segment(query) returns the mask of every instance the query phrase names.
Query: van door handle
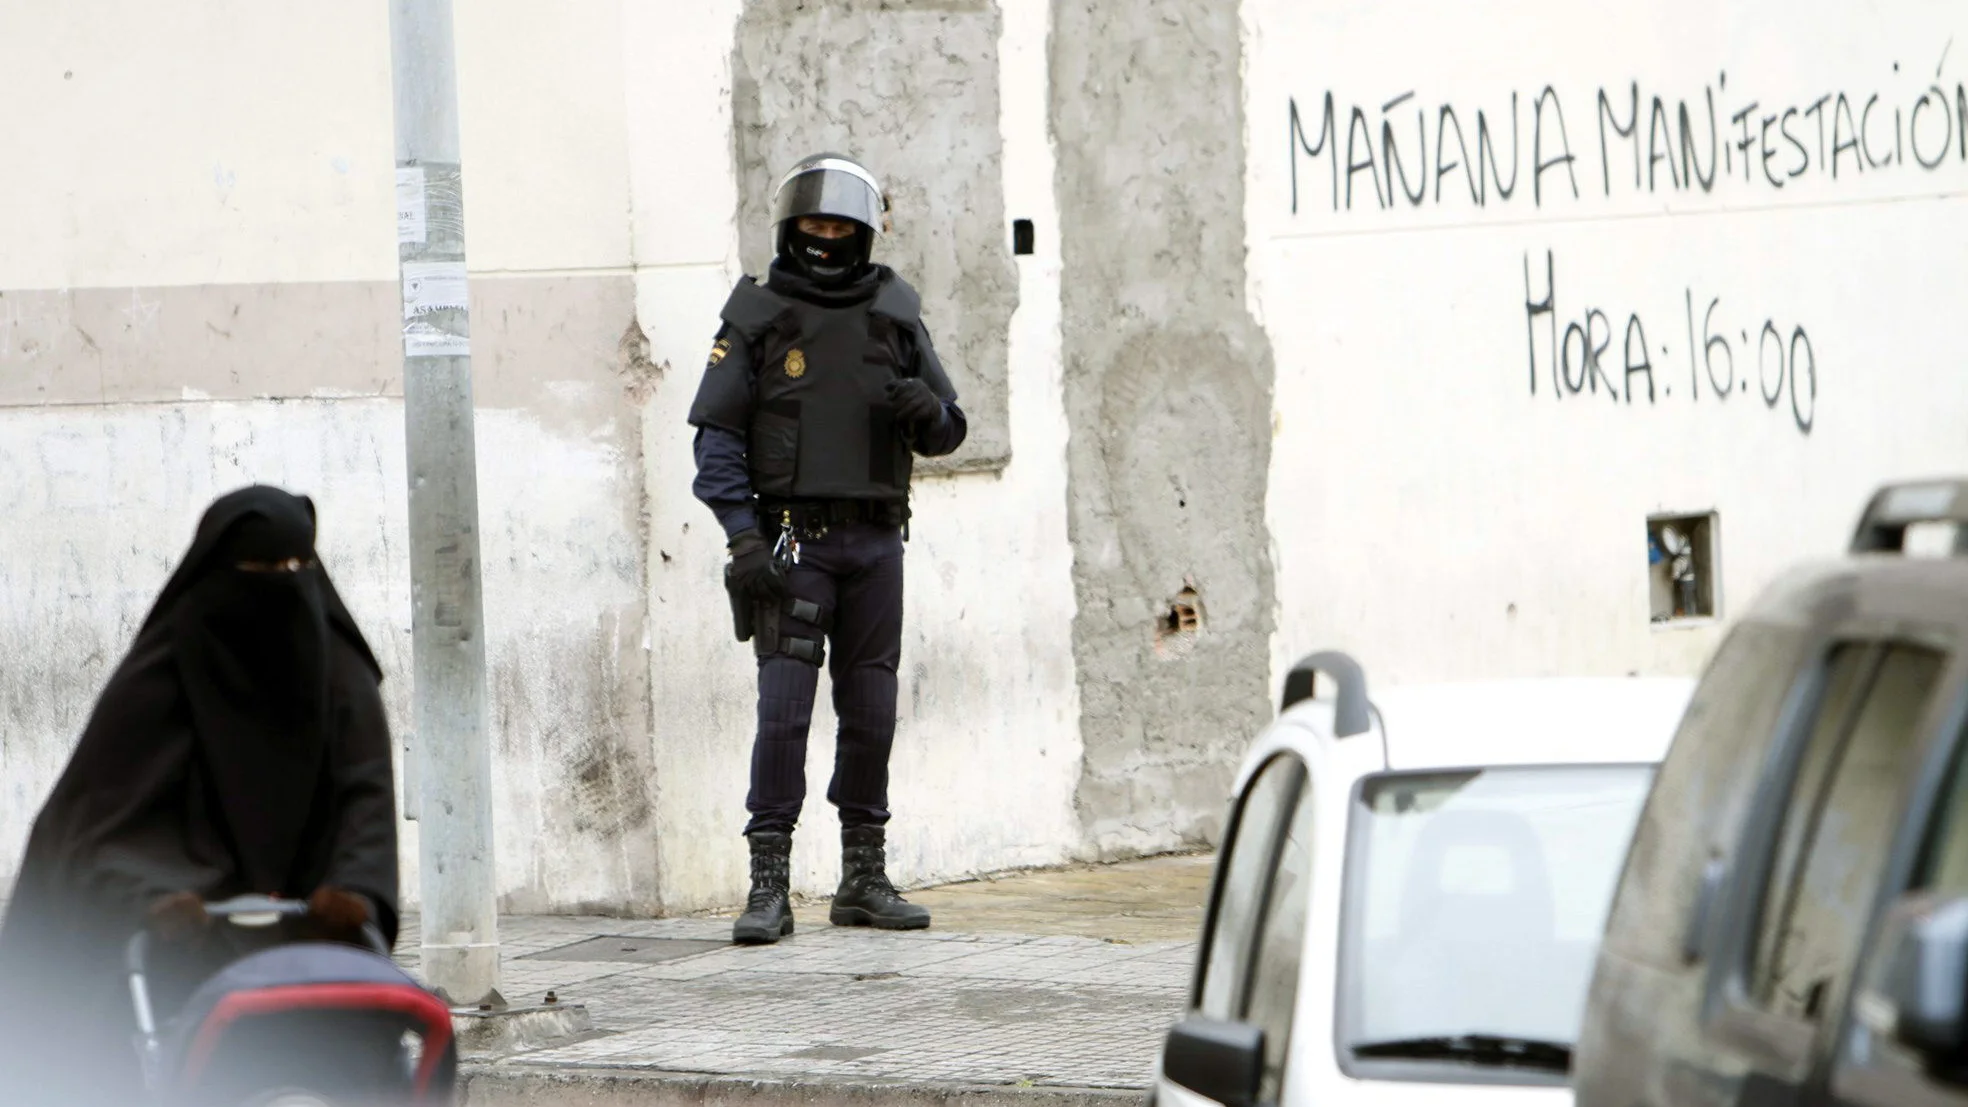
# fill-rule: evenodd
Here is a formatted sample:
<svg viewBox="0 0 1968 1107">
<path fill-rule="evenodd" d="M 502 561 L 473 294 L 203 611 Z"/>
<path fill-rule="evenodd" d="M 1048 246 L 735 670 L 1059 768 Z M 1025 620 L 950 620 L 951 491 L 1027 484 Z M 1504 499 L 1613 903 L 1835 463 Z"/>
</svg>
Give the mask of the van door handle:
<svg viewBox="0 0 1968 1107">
<path fill-rule="evenodd" d="M 1711 917 L 1727 871 L 1726 862 L 1715 857 L 1707 862 L 1702 871 L 1692 912 L 1683 939 L 1682 952 L 1685 963 L 1692 964 L 1701 960 L 1707 952 Z"/>
</svg>

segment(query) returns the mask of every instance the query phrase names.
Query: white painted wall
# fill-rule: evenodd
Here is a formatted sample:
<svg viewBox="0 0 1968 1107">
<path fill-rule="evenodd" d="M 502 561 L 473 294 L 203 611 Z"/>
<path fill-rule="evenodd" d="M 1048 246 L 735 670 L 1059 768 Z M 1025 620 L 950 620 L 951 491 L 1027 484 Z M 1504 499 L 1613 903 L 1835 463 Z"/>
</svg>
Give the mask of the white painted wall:
<svg viewBox="0 0 1968 1107">
<path fill-rule="evenodd" d="M 1279 367 L 1269 516 L 1280 580 L 1274 670 L 1319 645 L 1355 650 L 1376 679 L 1693 670 L 1718 629 L 1649 626 L 1642 520 L 1658 510 L 1720 510 L 1725 619 L 1790 560 L 1839 548 L 1865 494 L 1882 479 L 1958 468 L 1967 397 L 1944 334 L 1968 227 L 1961 60 L 1942 56 L 1968 24 L 1959 4 L 1922 0 L 1881 15 L 1830 5 L 1665 0 L 1641 10 L 1527 0 L 1472 7 L 1444 0 L 1390 14 L 1367 2 L 1245 0 L 1250 288 Z M 502 741 L 497 758 L 500 882 L 512 907 L 729 904 L 743 889 L 742 803 L 752 727 L 752 660 L 727 629 L 716 523 L 692 497 L 688 408 L 722 301 L 738 273 L 730 60 L 740 0 L 669 10 L 617 0 L 582 0 L 551 21 L 506 0 L 459 13 L 471 250 L 478 280 L 633 273 L 637 319 L 661 374 L 646 393 L 595 379 L 614 349 L 511 367 L 479 421 L 488 628 Z M 52 152 L 0 178 L 0 289 L 392 281 L 387 14 L 281 13 L 215 0 L 169 17 L 117 0 L 35 12 L 36 25 L 0 43 L 0 91 L 45 108 L 16 120 L 23 146 Z M 1048 122 L 1048 0 L 1003 0 L 1004 180 L 1009 215 L 1035 220 L 1038 252 L 1021 259 L 1010 363 L 1012 463 L 1004 472 L 926 479 L 917 494 L 895 789 L 894 872 L 905 883 L 1069 858 L 1084 845 L 1072 797 L 1080 774 L 1059 325 L 1059 245 Z M 10 871 L 32 812 L 206 498 L 247 479 L 289 483 L 323 502 L 329 561 L 387 662 L 393 717 L 408 719 L 408 605 L 400 410 L 391 399 L 311 396 L 307 382 L 274 381 L 291 400 L 0 409 L 0 627 L 12 644 L 0 672 L 9 707 L 0 755 L 0 875 Z M 646 682 L 652 807 L 645 825 L 596 834 L 578 795 L 555 783 L 589 738 L 565 726 L 598 692 Z M 1707 191 L 1645 181 L 1648 108 L 1658 90 L 1672 131 L 1683 99 L 1703 118 L 1713 89 L 1721 128 L 1752 99 L 1756 132 Z M 1507 112 L 1514 89 L 1523 149 L 1514 197 L 1472 204 L 1462 170 L 1434 176 L 1441 105 L 1452 104 L 1474 155 L 1477 111 Z M 1559 323 L 1580 322 L 1613 360 L 1581 395 L 1554 379 L 1546 317 L 1526 318 L 1526 263 L 1537 300 L 1550 251 Z M 822 702 L 811 752 L 810 805 L 795 864 L 802 889 L 824 892 L 835 876 L 834 820 L 823 799 L 834 719 Z M 1816 391 L 1764 405 L 1755 338 L 1764 322 L 1809 333 Z M 1315 140 L 1329 90 L 1344 151 L 1352 106 L 1375 160 L 1335 202 L 1331 156 L 1290 152 L 1289 100 Z M 1831 179 L 1803 108 L 1841 89 L 1856 122 L 1876 91 L 1866 170 L 1844 152 Z M 1736 392 L 1720 402 L 1687 341 L 1712 299 L 1736 357 Z M 1642 95 L 1640 186 L 1629 138 L 1601 147 L 1597 92 L 1623 97 L 1635 81 Z M 1537 99 L 1548 84 L 1559 100 L 1574 161 L 1535 175 L 1539 144 Z M 1626 403 L 1623 341 L 1629 312 L 1643 319 L 1656 397 Z M 1411 174 L 1428 162 L 1427 194 L 1384 208 L 1386 123 Z M 1760 123 L 1792 106 L 1800 146 L 1778 145 L 1761 179 Z M 1943 121 L 1953 154 L 1931 171 L 1905 160 L 1935 154 Z M 619 646 L 646 607 L 646 651 Z M 140 293 L 126 340 L 143 342 Z"/>
<path fill-rule="evenodd" d="M 10 524 L 0 530 L 0 639 L 9 643 L 0 675 L 6 706 L 5 740 L 0 742 L 0 869 L 11 872 L 34 815 L 134 630 L 186 547 L 198 514 L 213 497 L 254 480 L 308 491 L 320 507 L 322 558 L 386 670 L 385 692 L 393 721 L 409 719 L 410 651 L 407 515 L 400 402 L 379 400 L 117 406 L 89 411 L 0 410 L 0 506 Z M 568 795 L 551 793 L 542 762 L 565 753 L 534 720 L 575 712 L 588 675 L 568 644 L 590 637 L 601 614 L 634 602 L 638 581 L 618 567 L 633 552 L 596 541 L 587 520 L 610 517 L 634 490 L 608 478 L 619 469 L 600 447 L 570 443 L 521 413 L 479 412 L 484 566 L 489 664 L 494 670 L 522 668 L 538 678 L 506 687 L 506 710 L 518 713 L 495 757 L 500 884 L 506 890 L 548 887 L 567 901 L 620 899 L 633 880 L 619 853 L 556 831 L 569 820 Z M 415 899 L 415 823 L 404 825 L 405 892 Z"/>
<path fill-rule="evenodd" d="M 1353 650 L 1376 682 L 1484 676 L 1694 671 L 1720 627 L 1657 629 L 1649 623 L 1643 520 L 1652 512 L 1719 510 L 1724 623 L 1787 563 L 1841 551 L 1866 497 L 1879 481 L 1968 468 L 1960 437 L 1968 406 L 1955 331 L 1959 260 L 1968 252 L 1968 174 L 1958 93 L 1968 61 L 1947 45 L 1968 41 L 1968 7 L 1942 0 L 1874 7 L 1782 0 L 1668 0 L 1642 5 L 1436 0 L 1396 7 L 1346 0 L 1246 0 L 1251 295 L 1275 346 L 1278 376 L 1269 517 L 1280 581 L 1273 675 L 1315 647 Z M 1450 130 L 1448 161 L 1478 156 L 1476 111 L 1486 112 L 1508 185 L 1511 93 L 1518 93 L 1522 178 L 1507 202 L 1486 179 L 1481 207 L 1462 168 L 1436 177 L 1443 104 L 1452 106 L 1469 150 L 1464 158 Z M 1525 302 L 1545 299 L 1547 252 L 1555 265 L 1558 336 L 1575 322 L 1607 346 L 1602 377 L 1589 373 L 1572 338 L 1574 394 L 1553 381 L 1550 316 L 1528 317 Z M 1709 188 L 1680 186 L 1679 107 L 1686 99 L 1706 164 L 1708 93 L 1728 152 Z M 1803 326 L 1817 370 L 1797 398 L 1804 434 L 1770 342 L 1759 380 L 1759 338 L 1768 319 L 1784 342 Z M 1733 352 L 1735 391 L 1722 402 L 1704 366 L 1690 366 L 1711 325 Z M 1625 373 L 1629 314 L 1640 317 L 1656 395 Z M 1663 97 L 1674 165 L 1646 160 L 1653 96 Z M 1642 109 L 1634 139 L 1608 125 L 1602 154 L 1598 94 L 1604 88 L 1619 126 L 1626 125 L 1635 81 Z M 1846 135 L 1840 92 L 1856 129 L 1875 93 L 1867 149 L 1833 154 Z M 1328 91 L 1338 134 L 1337 191 L 1330 144 L 1314 158 Z M 1385 123 L 1409 176 L 1388 198 Z M 1558 110 L 1576 162 L 1553 164 L 1535 184 L 1535 162 L 1559 158 Z M 1305 146 L 1289 131 L 1295 97 Z M 1715 379 L 1731 379 L 1719 344 Z"/>
<path fill-rule="evenodd" d="M 159 319 L 159 286 L 213 289 L 324 282 L 396 282 L 387 6 L 287 11 L 223 0 L 169 10 L 111 0 L 18 9 L 0 46 L 0 92 L 17 105 L 8 136 L 25 155 L 0 180 L 0 294 L 53 287 L 94 295 L 128 286 L 127 327 L 87 336 L 68 318 L 6 319 L 9 336 L 25 325 L 43 355 L 114 343 L 167 353 L 171 334 L 202 333 L 202 321 Z M 28 827 L 128 640 L 212 496 L 254 480 L 313 494 L 323 509 L 323 556 L 384 661 L 392 722 L 401 734 L 412 718 L 402 409 L 393 399 L 347 397 L 269 361 L 237 390 L 294 400 L 107 405 L 68 375 L 53 381 L 55 407 L 0 407 L 0 617 L 8 644 L 0 663 L 0 896 L 17 863 Z M 648 907 L 655 891 L 647 832 L 611 837 L 582 792 L 561 785 L 595 736 L 573 725 L 605 689 L 636 688 L 647 677 L 633 622 L 642 604 L 639 464 L 614 427 L 636 425 L 620 390 L 596 383 L 617 360 L 613 333 L 604 342 L 505 367 L 497 388 L 483 388 L 495 365 L 481 358 L 477 431 L 488 660 L 493 692 L 499 889 L 517 910 L 600 904 Z M 545 17 L 519 4 L 460 5 L 458 28 L 470 254 L 480 292 L 505 279 L 627 270 L 630 250 L 621 13 L 617 0 L 580 0 Z M 404 894 L 417 898 L 417 824 L 403 824 Z M 25 372 L 28 342 L 0 343 L 0 369 Z M 339 343 L 343 332 L 324 320 L 297 341 Z M 350 342 L 347 358 L 373 358 L 373 346 Z M 194 297 L 173 301 L 194 314 L 208 305 Z"/>
<path fill-rule="evenodd" d="M 649 5 L 613 0 L 564 0 L 547 6 L 522 0 L 475 0 L 454 5 L 461 111 L 461 152 L 466 168 L 468 258 L 474 273 L 624 270 L 631 259 L 627 123 L 630 104 L 623 96 L 625 76 L 646 64 L 621 50 L 625 22 L 646 14 Z"/>
<path fill-rule="evenodd" d="M 20 152 L 0 179 L 0 289 L 396 278 L 388 7 L 369 4 L 285 8 L 228 0 L 164 7 L 135 0 L 93 0 L 89 4 L 16 6 L 0 44 L 0 83 L 13 103 L 36 105 L 9 117 L 8 140 Z M 458 4 L 456 26 L 470 259 L 475 273 L 626 267 L 628 214 L 621 24 L 647 7 L 613 0 L 568 0 L 549 9 L 512 0 Z"/>
<path fill-rule="evenodd" d="M 481 348 L 477 434 L 500 890 L 512 910 L 689 908 L 729 903 L 744 894 L 743 800 L 753 725 L 751 649 L 732 640 L 718 576 L 723 544 L 711 514 L 692 498 L 688 406 L 737 265 L 729 68 L 738 0 L 673 11 L 607 0 L 582 0 L 548 20 L 511 2 L 461 6 L 457 23 L 470 254 L 479 290 L 533 276 L 635 275 L 638 318 L 661 376 L 647 391 L 595 378 L 619 360 L 613 344 L 538 354 Z M 394 280 L 387 15 L 284 17 L 214 0 L 167 20 L 128 4 L 42 11 L 0 86 L 53 106 L 21 122 L 52 156 L 0 181 L 0 225 L 15 245 L 0 262 L 0 289 L 131 287 L 132 315 L 117 341 L 161 347 L 173 332 L 155 321 L 155 288 Z M 241 389 L 292 399 L 106 404 L 81 391 L 53 407 L 0 407 L 0 630 L 10 643 L 0 673 L 8 704 L 0 750 L 0 881 L 14 868 L 32 816 L 209 498 L 251 480 L 311 493 L 323 509 L 323 556 L 385 664 L 391 718 L 401 734 L 412 718 L 402 408 L 392 396 L 347 397 L 273 364 Z M 1011 334 L 1011 467 L 923 481 L 911 546 L 901 725 L 893 766 L 893 874 L 904 883 L 1068 859 L 1081 845 L 1072 799 L 1080 768 L 1058 324 L 1060 270 L 1046 114 L 1046 0 L 1010 0 L 1001 52 L 1007 201 L 1040 229 L 1037 254 L 1020 260 L 1020 303 Z M 632 794 L 653 778 L 652 809 L 596 804 L 567 778 L 597 750 L 590 708 L 597 697 L 646 683 L 654 710 L 621 720 L 631 746 L 648 740 L 649 769 L 620 756 L 595 767 Z M 796 860 L 803 889 L 828 890 L 838 874 L 836 823 L 824 800 L 835 718 L 823 701 L 811 751 L 811 801 Z M 416 823 L 403 830 L 406 896 L 417 896 Z M 39 346 L 67 350 L 83 340 L 57 319 Z"/>
<path fill-rule="evenodd" d="M 1060 384 L 1058 257 L 1045 98 L 1047 4 L 1043 0 L 1008 0 L 1001 51 L 1007 205 L 1041 229 L 1037 253 L 1020 261 L 1020 306 L 1013 319 L 1010 357 L 1012 462 L 1004 471 L 919 481 L 910 545 L 899 730 L 891 770 L 891 873 L 901 884 L 1068 859 L 1080 845 L 1072 800 L 1079 773 L 1078 704 L 1070 640 L 1073 599 L 1065 511 L 1065 416 Z M 742 830 L 754 713 L 752 647 L 734 641 L 720 585 L 724 541 L 713 517 L 688 491 L 694 469 L 687 415 L 725 296 L 737 275 L 734 180 L 728 150 L 730 38 L 740 5 L 724 0 L 661 16 L 630 16 L 632 173 L 637 218 L 638 305 L 655 361 L 669 366 L 645 417 L 651 540 L 650 590 L 659 866 L 666 909 L 685 910 L 731 902 L 743 894 L 747 862 Z M 824 797 L 832 762 L 834 721 L 824 677 L 809 750 L 809 797 L 795 847 L 795 882 L 803 892 L 831 892 L 839 872 L 837 821 Z M 704 157 L 678 156 L 680 150 L 714 150 Z"/>
<path fill-rule="evenodd" d="M 395 278 L 387 6 L 330 4 L 291 8 L 228 0 L 166 6 L 135 0 L 94 0 L 86 4 L 10 4 L 0 47 L 0 88 L 15 107 L 7 121 L 9 168 L 0 178 L 0 289 Z"/>
<path fill-rule="evenodd" d="M 458 22 L 470 257 L 480 291 L 510 279 L 634 273 L 637 317 L 660 375 L 651 388 L 613 388 L 594 368 L 619 364 L 614 347 L 574 350 L 579 366 L 480 350 L 479 485 L 495 755 L 498 882 L 509 909 L 688 909 L 732 903 L 744 893 L 743 803 L 754 717 L 751 647 L 733 641 L 718 577 L 723 543 L 711 514 L 694 499 L 687 409 L 737 265 L 730 61 L 739 0 L 682 8 L 583 0 L 545 23 L 523 4 L 461 5 Z M 182 286 L 393 280 L 387 15 L 290 19 L 216 0 L 162 22 L 140 4 L 48 10 L 12 42 L 55 42 L 59 50 L 19 52 L 0 88 L 72 97 L 24 125 L 56 158 L 0 182 L 0 225 L 19 246 L 0 260 L 0 288 L 78 288 Z M 385 663 L 392 721 L 407 727 L 411 692 L 402 412 L 395 398 L 332 395 L 271 365 L 242 387 L 292 399 L 106 405 L 79 394 L 58 407 L 0 407 L 0 628 L 10 644 L 0 674 L 10 705 L 0 749 L 0 882 L 12 871 L 31 819 L 133 630 L 212 495 L 253 480 L 314 494 L 323 511 L 323 555 Z M 893 763 L 892 874 L 903 884 L 1071 859 L 1083 846 L 1073 795 L 1081 773 L 1059 329 L 1060 259 L 1047 100 L 1048 0 L 1004 0 L 1004 184 L 1009 212 L 1037 224 L 1037 253 L 1018 260 L 1019 302 L 1010 339 L 1011 464 L 1001 472 L 924 479 L 911 544 L 900 731 Z M 600 829 L 567 769 L 592 751 L 581 721 L 594 696 L 640 682 L 649 687 L 651 810 Z M 810 802 L 795 861 L 802 890 L 829 891 L 838 873 L 836 822 L 824 799 L 835 725 L 823 684 L 810 755 Z M 416 898 L 416 823 L 404 824 L 405 894 Z M 163 342 L 134 318 L 126 342 Z M 80 148 L 71 137 L 94 127 L 104 149 Z M 645 634 L 626 623 L 646 605 Z"/>
</svg>

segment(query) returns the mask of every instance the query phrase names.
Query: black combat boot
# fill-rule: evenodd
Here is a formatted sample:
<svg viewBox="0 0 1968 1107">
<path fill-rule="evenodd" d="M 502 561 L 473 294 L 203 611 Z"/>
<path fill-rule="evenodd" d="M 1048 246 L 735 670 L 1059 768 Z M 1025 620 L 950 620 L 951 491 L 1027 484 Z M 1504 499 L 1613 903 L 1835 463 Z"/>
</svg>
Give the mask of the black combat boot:
<svg viewBox="0 0 1968 1107">
<path fill-rule="evenodd" d="M 843 879 L 832 902 L 829 921 L 836 926 L 871 926 L 883 929 L 920 929 L 929 927 L 931 916 L 928 908 L 907 903 L 895 890 L 885 873 L 884 829 L 879 826 L 843 828 Z"/>
<path fill-rule="evenodd" d="M 751 887 L 745 911 L 734 924 L 733 941 L 740 944 L 772 944 L 794 931 L 794 920 L 789 903 L 789 869 L 791 838 L 789 833 L 760 831 L 748 835 L 751 853 Z"/>
</svg>

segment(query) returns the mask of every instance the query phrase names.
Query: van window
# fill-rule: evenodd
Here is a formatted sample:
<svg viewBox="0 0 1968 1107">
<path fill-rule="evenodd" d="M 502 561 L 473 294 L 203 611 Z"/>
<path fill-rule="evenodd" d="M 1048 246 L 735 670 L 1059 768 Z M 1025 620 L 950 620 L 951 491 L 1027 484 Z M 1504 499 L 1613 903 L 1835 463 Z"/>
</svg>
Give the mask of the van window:
<svg viewBox="0 0 1968 1107">
<path fill-rule="evenodd" d="M 1682 943 L 1702 867 L 1737 831 L 1756 771 L 1771 742 L 1777 715 L 1791 686 L 1805 635 L 1800 629 L 1784 625 L 1744 621 L 1728 634 L 1701 678 L 1647 802 L 1626 863 L 1624 879 L 1607 930 L 1605 944 L 1630 956 L 1661 965 L 1679 965 Z"/>
<path fill-rule="evenodd" d="M 1905 786 L 1921 751 L 1920 720 L 1946 661 L 1944 654 L 1897 644 L 1883 651 L 1872 674 L 1863 648 L 1843 647 L 1832 655 L 1826 695 L 1811 732 L 1784 811 L 1777 856 L 1764 897 L 1757 944 L 1752 961 L 1752 994 L 1765 1009 L 1789 1019 L 1814 1020 L 1836 1003 L 1852 970 L 1893 836 L 1899 827 Z"/>
<path fill-rule="evenodd" d="M 1266 762 L 1248 786 L 1219 864 L 1223 873 L 1212 910 L 1198 998 L 1198 1013 L 1219 1020 L 1242 1020 L 1246 1001 L 1246 980 L 1279 853 L 1281 839 L 1306 780 L 1305 768 L 1295 756 L 1283 753 Z"/>
<path fill-rule="evenodd" d="M 1759 983 L 1758 1002 L 1769 1005 L 1770 963 L 1789 917 L 1799 859 L 1816 824 L 1809 816 L 1808 805 L 1815 805 L 1823 794 L 1836 755 L 1843 747 L 1842 738 L 1850 728 L 1867 681 L 1872 678 L 1879 656 L 1872 642 L 1843 643 L 1831 650 L 1824 667 L 1823 686 L 1791 787 L 1759 911 L 1753 978 Z"/>
</svg>

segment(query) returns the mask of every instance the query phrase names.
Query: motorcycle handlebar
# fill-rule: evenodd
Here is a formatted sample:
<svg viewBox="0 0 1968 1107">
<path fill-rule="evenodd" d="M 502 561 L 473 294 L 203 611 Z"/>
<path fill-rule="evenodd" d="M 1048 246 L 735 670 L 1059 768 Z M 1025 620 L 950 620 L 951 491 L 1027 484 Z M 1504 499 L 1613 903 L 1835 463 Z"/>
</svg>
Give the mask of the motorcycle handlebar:
<svg viewBox="0 0 1968 1107">
<path fill-rule="evenodd" d="M 283 917 L 300 917 L 309 913 L 308 903 L 301 900 L 288 900 L 256 895 L 242 895 L 227 900 L 206 904 L 205 909 L 209 918 L 231 919 L 248 915 L 271 915 Z"/>
<path fill-rule="evenodd" d="M 236 921 L 252 915 L 297 918 L 309 914 L 309 907 L 306 901 L 277 899 L 258 895 L 244 895 L 205 904 L 207 918 Z M 134 977 L 144 975 L 152 941 L 151 933 L 147 927 L 138 930 L 127 943 L 125 949 L 126 972 Z"/>
<path fill-rule="evenodd" d="M 240 925 L 266 925 L 280 918 L 301 918 L 311 913 L 308 903 L 303 900 L 280 899 L 258 895 L 241 895 L 226 900 L 207 903 L 205 909 L 208 918 L 225 920 Z M 142 928 L 130 939 L 125 948 L 126 972 L 133 977 L 145 974 L 152 938 L 149 928 Z M 369 922 L 362 927 L 363 944 L 372 951 L 384 956 L 389 956 L 389 947 L 375 923 Z M 274 917 L 261 922 L 246 923 L 249 916 Z"/>
</svg>

